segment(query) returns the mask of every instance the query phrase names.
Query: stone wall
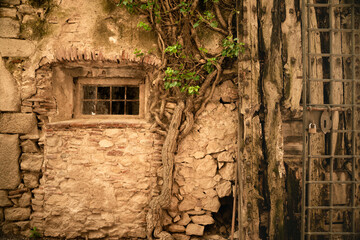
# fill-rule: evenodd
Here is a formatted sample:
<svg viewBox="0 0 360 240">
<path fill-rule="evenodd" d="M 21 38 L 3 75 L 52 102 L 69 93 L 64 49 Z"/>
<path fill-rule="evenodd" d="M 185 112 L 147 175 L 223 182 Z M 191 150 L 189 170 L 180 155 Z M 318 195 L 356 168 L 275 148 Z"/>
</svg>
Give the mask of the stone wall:
<svg viewBox="0 0 360 240">
<path fill-rule="evenodd" d="M 148 123 L 107 123 L 96 121 L 91 123 L 77 122 L 75 127 L 71 124 L 61 123 L 49 124 L 46 131 L 44 175 L 42 179 L 40 188 L 34 191 L 33 205 L 32 224 L 44 230 L 45 236 L 57 236 L 71 238 L 80 236 L 92 238 L 113 237 L 117 239 L 121 237 L 145 237 L 145 218 L 147 207 L 151 197 L 158 194 L 156 171 L 161 163 L 160 155 L 162 141 L 154 134 L 150 133 Z"/>
<path fill-rule="evenodd" d="M 149 122 L 145 119 L 115 121 L 111 120 L 71 120 L 73 103 L 71 97 L 72 89 L 73 77 L 84 76 L 101 77 L 132 77 L 122 70 L 124 66 L 136 69 L 136 74 L 141 74 L 145 71 L 152 71 L 159 62 L 157 58 L 157 45 L 153 34 L 139 30 L 136 26 L 139 19 L 105 0 L 92 1 L 82 0 L 45 1 L 50 5 L 38 5 L 37 1 L 19 0 L 2 0 L 0 4 L 0 224 L 0 232 L 28 235 L 31 228 L 36 227 L 46 236 L 59 236 L 69 238 L 80 236 L 91 238 L 145 237 L 145 216 L 150 199 L 157 194 L 162 183 L 161 174 L 160 151 L 162 140 L 149 131 Z M 214 224 L 213 214 L 220 209 L 220 198 L 231 195 L 234 176 L 234 167 L 237 114 L 232 98 L 236 89 L 231 81 L 227 81 L 216 92 L 214 97 L 196 123 L 194 131 L 181 142 L 176 159 L 174 191 L 172 204 L 167 213 L 164 225 L 178 239 L 187 239 L 204 234 L 204 226 Z M 133 53 L 134 49 L 140 49 L 150 54 L 138 59 Z M 217 43 L 211 43 L 208 48 L 218 51 Z M 170 115 L 173 107 L 170 103 L 166 108 Z"/>
<path fill-rule="evenodd" d="M 231 102 L 221 103 L 236 95 L 236 86 L 230 81 L 226 81 L 215 91 L 213 99 L 208 104 L 205 110 L 199 117 L 195 124 L 193 131 L 181 141 L 175 160 L 175 184 L 171 207 L 167 210 L 168 215 L 164 223 L 169 231 L 174 233 L 175 239 L 190 239 L 190 236 L 198 236 L 209 235 L 209 233 L 204 232 L 205 226 L 215 224 L 213 214 L 217 212 L 221 206 L 220 199 L 228 196 L 232 196 L 232 188 L 235 178 L 235 167 L 237 136 L 237 126 L 238 122 L 236 104 Z M 223 232 L 226 236 L 226 231 L 231 229 L 227 229 Z"/>
</svg>

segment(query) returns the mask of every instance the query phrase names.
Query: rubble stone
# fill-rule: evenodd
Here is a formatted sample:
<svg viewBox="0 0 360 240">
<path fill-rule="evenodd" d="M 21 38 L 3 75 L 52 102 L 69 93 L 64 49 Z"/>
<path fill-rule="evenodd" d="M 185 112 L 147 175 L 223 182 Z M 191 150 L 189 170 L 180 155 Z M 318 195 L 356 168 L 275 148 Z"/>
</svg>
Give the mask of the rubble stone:
<svg viewBox="0 0 360 240">
<path fill-rule="evenodd" d="M 186 225 L 190 223 L 191 219 L 192 218 L 190 218 L 188 213 L 184 213 L 181 215 L 181 219 L 177 222 L 177 224 L 186 226 Z"/>
<path fill-rule="evenodd" d="M 6 191 L 0 190 L 0 207 L 8 207 L 13 205 L 11 201 L 8 199 L 8 195 Z"/>
<path fill-rule="evenodd" d="M 19 168 L 18 159 L 20 154 L 19 141 L 18 135 L 0 134 L 0 189 L 15 189 L 19 185 L 20 181 Z"/>
<path fill-rule="evenodd" d="M 204 232 L 204 226 L 203 226 L 196 224 L 189 224 L 188 226 L 187 224 L 186 231 L 186 235 L 191 235 L 202 236 Z"/>
<path fill-rule="evenodd" d="M 220 153 L 217 158 L 218 161 L 221 162 L 234 162 L 232 153 L 228 152 L 230 151 L 225 151 L 221 153 Z"/>
<path fill-rule="evenodd" d="M 231 182 L 229 181 L 223 181 L 218 184 L 217 183 L 216 189 L 217 195 L 218 193 L 219 198 L 224 198 L 222 197 L 229 196 L 231 193 Z"/>
<path fill-rule="evenodd" d="M 30 205 L 31 201 L 31 194 L 30 192 L 26 192 L 24 193 L 23 193 L 21 197 L 19 199 L 18 203 L 20 207 L 28 207 Z"/>
<path fill-rule="evenodd" d="M 204 199 L 202 199 L 202 207 L 204 210 L 208 210 L 212 212 L 217 212 L 219 209 L 221 205 L 219 200 L 217 196 L 213 197 L 208 197 Z"/>
<path fill-rule="evenodd" d="M 35 115 L 36 114 L 29 113 L 31 114 L 25 113 L 4 113 L 0 114 L 0 133 L 10 133 L 23 134 L 27 134 L 33 132 L 37 126 L 37 121 Z"/>
<path fill-rule="evenodd" d="M 21 221 L 26 220 L 30 218 L 30 208 L 7 208 L 4 210 L 5 216 L 5 220 L 10 221 Z"/>
<path fill-rule="evenodd" d="M 226 180 L 235 180 L 235 164 L 233 163 L 226 163 L 225 166 L 220 169 L 219 172 L 222 178 Z"/>
<path fill-rule="evenodd" d="M 21 143 L 22 152 L 27 153 L 38 153 L 39 151 L 39 149 L 36 143 L 33 141 L 29 139 Z"/>
<path fill-rule="evenodd" d="M 173 236 L 175 240 L 190 240 L 190 236 L 184 234 L 180 234 L 176 233 L 171 235 Z"/>
<path fill-rule="evenodd" d="M 209 154 L 217 153 L 221 152 L 225 150 L 225 147 L 220 144 L 219 141 L 215 140 L 209 142 L 206 148 L 206 153 Z"/>
<path fill-rule="evenodd" d="M 43 155 L 37 154 L 23 153 L 20 158 L 21 162 L 21 170 L 25 171 L 40 172 L 42 166 L 43 160 Z"/>
<path fill-rule="evenodd" d="M 37 188 L 35 187 L 39 186 L 38 178 L 39 180 L 39 174 L 37 173 L 24 173 L 23 179 L 24 181 L 25 186 L 28 188 Z"/>
<path fill-rule="evenodd" d="M 191 219 L 193 223 L 203 225 L 209 225 L 214 223 L 215 222 L 213 218 L 209 215 L 194 215 L 196 216 L 191 216 Z"/>
<path fill-rule="evenodd" d="M 185 227 L 181 225 L 177 224 L 173 224 L 168 226 L 168 230 L 171 232 L 185 232 Z"/>
<path fill-rule="evenodd" d="M 179 211 L 186 211 L 194 209 L 197 203 L 197 200 L 194 198 L 190 196 L 185 196 L 183 201 L 179 204 L 178 209 L 179 207 Z"/>
<path fill-rule="evenodd" d="M 213 177 L 216 175 L 217 167 L 216 161 L 209 155 L 208 154 L 205 158 L 197 160 L 195 163 L 195 167 L 197 175 L 201 177 Z"/>
</svg>

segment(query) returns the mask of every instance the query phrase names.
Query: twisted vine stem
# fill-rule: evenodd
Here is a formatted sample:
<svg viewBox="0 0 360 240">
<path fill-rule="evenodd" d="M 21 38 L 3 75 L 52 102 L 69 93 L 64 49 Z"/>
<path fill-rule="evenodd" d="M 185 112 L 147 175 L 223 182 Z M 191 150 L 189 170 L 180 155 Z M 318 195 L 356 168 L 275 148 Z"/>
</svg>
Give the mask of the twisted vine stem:
<svg viewBox="0 0 360 240">
<path fill-rule="evenodd" d="M 206 105 L 213 95 L 215 88 L 220 82 L 226 58 L 236 57 L 240 50 L 238 43 L 232 37 L 233 28 L 232 24 L 235 6 L 229 5 L 229 1 L 213 0 L 195 0 L 191 1 L 171 0 L 112 0 L 119 5 L 127 8 L 130 12 L 146 15 L 150 26 L 145 23 L 140 24 L 147 30 L 151 29 L 156 33 L 158 47 L 161 53 L 161 66 L 153 73 L 148 76 L 153 85 L 152 101 L 150 107 L 150 112 L 153 122 L 151 130 L 165 137 L 162 149 L 163 183 L 160 195 L 152 199 L 149 205 L 150 209 L 146 217 L 147 227 L 147 238 L 173 239 L 171 235 L 162 229 L 162 218 L 164 209 L 169 207 L 172 193 L 174 160 L 178 144 L 191 130 L 195 120 L 204 110 Z M 206 51 L 199 37 L 197 28 L 199 24 L 225 36 L 228 42 L 223 44 L 223 52 L 216 54 L 211 54 Z M 172 114 L 166 111 L 167 103 L 176 104 Z"/>
</svg>

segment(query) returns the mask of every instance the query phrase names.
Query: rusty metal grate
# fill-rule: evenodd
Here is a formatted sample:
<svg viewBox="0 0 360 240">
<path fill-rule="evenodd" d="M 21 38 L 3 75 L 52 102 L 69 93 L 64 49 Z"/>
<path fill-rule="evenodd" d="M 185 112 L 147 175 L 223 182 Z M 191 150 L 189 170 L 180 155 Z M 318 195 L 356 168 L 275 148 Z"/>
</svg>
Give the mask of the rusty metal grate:
<svg viewBox="0 0 360 240">
<path fill-rule="evenodd" d="M 303 77 L 303 144 L 302 210 L 301 223 L 301 239 L 360 239 L 360 146 L 359 142 L 360 134 L 360 51 L 360 0 L 302 0 L 302 7 Z"/>
</svg>

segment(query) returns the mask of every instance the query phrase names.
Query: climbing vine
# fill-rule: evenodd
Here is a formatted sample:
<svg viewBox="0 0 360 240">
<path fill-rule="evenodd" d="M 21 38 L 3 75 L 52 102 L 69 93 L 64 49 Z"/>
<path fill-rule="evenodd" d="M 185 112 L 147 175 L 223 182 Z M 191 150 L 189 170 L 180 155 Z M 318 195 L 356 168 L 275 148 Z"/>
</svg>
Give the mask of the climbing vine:
<svg viewBox="0 0 360 240">
<path fill-rule="evenodd" d="M 147 225 L 147 235 L 148 239 L 158 238 L 163 239 L 172 239 L 171 234 L 163 231 L 161 224 L 162 211 L 169 206 L 172 192 L 174 158 L 178 143 L 182 139 L 191 131 L 195 119 L 204 109 L 207 103 L 211 98 L 217 85 L 221 83 L 223 69 L 232 67 L 234 61 L 243 50 L 243 44 L 234 37 L 236 28 L 233 24 L 236 12 L 235 1 L 217 0 L 194 0 L 190 1 L 182 0 L 114 0 L 119 7 L 123 7 L 133 14 L 146 15 L 148 22 L 139 21 L 137 27 L 145 31 L 155 31 L 157 38 L 157 44 L 161 54 L 161 66 L 150 76 L 153 87 L 153 94 L 150 109 L 150 113 L 153 120 L 152 131 L 165 137 L 162 152 L 163 174 L 163 183 L 160 195 L 152 199 L 149 205 L 150 209 L 146 217 Z M 222 35 L 223 39 L 220 43 L 222 50 L 215 54 L 210 52 L 201 41 L 198 32 L 205 30 Z M 165 114 L 166 103 L 176 103 L 173 115 Z M 144 53 L 136 48 L 133 53 L 138 57 L 143 57 Z"/>
</svg>

